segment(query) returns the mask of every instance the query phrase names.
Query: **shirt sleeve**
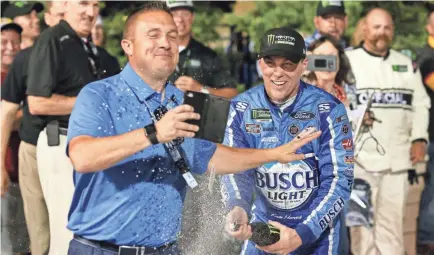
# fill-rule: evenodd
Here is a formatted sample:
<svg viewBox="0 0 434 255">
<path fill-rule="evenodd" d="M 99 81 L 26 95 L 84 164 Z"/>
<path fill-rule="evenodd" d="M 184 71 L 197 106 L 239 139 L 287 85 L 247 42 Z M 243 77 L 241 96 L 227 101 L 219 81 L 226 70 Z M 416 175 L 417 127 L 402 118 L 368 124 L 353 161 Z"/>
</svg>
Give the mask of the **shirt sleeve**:
<svg viewBox="0 0 434 255">
<path fill-rule="evenodd" d="M 50 33 L 43 33 L 35 44 L 30 56 L 28 67 L 27 90 L 28 95 L 44 97 L 51 97 L 53 90 L 58 83 L 58 70 L 61 63 L 59 54 L 60 52 L 60 41 L 50 37 Z"/>
<path fill-rule="evenodd" d="M 192 172 L 200 174 L 202 174 L 206 172 L 208 168 L 208 165 L 211 159 L 215 152 L 216 148 L 216 144 L 213 143 L 209 141 L 200 139 L 193 139 L 194 141 L 194 152 L 192 153 L 188 153 L 186 154 L 189 162 L 192 162 Z"/>
<path fill-rule="evenodd" d="M 26 87 L 26 75 L 24 66 L 26 65 L 25 61 L 26 61 L 24 54 L 27 54 L 23 52 L 22 54 L 17 55 L 13 63 L 10 68 L 7 76 L 2 87 L 2 91 L 1 96 L 3 100 L 13 103 L 17 104 L 21 104 L 24 100 L 26 95 L 25 93 Z"/>
<path fill-rule="evenodd" d="M 320 236 L 338 216 L 350 196 L 353 180 L 353 173 L 354 167 L 353 163 L 354 155 L 351 128 L 348 119 L 335 120 L 347 113 L 343 104 L 339 104 L 328 113 L 327 110 L 331 105 L 326 103 L 319 107 L 322 134 L 319 139 L 319 148 L 316 154 L 318 161 L 320 186 L 316 197 L 310 206 L 311 212 L 302 223 L 297 226 L 295 230 L 299 234 L 303 244 L 314 243 Z"/>
<path fill-rule="evenodd" d="M 73 138 L 80 136 L 103 137 L 109 136 L 111 128 L 109 123 L 112 122 L 111 119 L 107 102 L 104 99 L 91 85 L 88 85 L 80 91 L 69 120 L 67 142 L 67 146 Z M 93 84 L 99 86 L 104 86 L 100 84 Z M 68 154 L 68 145 L 67 147 L 67 156 Z"/>
<path fill-rule="evenodd" d="M 254 168 L 241 173 L 233 174 L 223 175 L 221 179 L 221 189 L 223 200 L 228 211 L 232 210 L 236 206 L 243 208 L 249 215 L 250 213 L 254 191 Z M 242 127 L 244 112 L 248 109 L 248 104 L 245 102 L 237 102 L 235 101 L 231 103 L 228 121 L 225 134 L 224 144 L 225 144 L 231 147 L 242 148 L 248 148 L 250 147 Z"/>
<path fill-rule="evenodd" d="M 411 77 L 410 81 L 409 81 L 414 88 L 414 92 L 412 102 L 412 112 L 413 110 L 412 119 L 412 125 L 411 136 L 410 140 L 413 141 L 420 139 L 422 139 L 428 142 L 429 140 L 428 136 L 429 114 L 429 110 L 431 106 L 431 101 L 427 94 L 423 84 L 421 74 L 418 68 L 414 73 L 411 73 Z"/>
</svg>

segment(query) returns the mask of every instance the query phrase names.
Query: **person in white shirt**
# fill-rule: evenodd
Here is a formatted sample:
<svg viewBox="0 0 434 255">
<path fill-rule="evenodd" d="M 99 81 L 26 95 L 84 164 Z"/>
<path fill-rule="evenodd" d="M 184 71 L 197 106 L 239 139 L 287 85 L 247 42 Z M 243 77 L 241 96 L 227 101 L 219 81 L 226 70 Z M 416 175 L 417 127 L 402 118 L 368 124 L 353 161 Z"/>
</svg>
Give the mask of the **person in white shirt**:
<svg viewBox="0 0 434 255">
<path fill-rule="evenodd" d="M 358 190 L 357 179 L 362 180 L 367 184 L 363 187 L 369 189 L 367 193 L 371 194 L 369 199 L 372 204 L 373 212 L 373 222 L 372 227 L 366 226 L 351 227 L 351 245 L 352 253 L 356 255 L 361 254 L 404 254 L 403 231 L 403 219 L 408 186 L 408 170 L 413 169 L 415 164 L 424 160 L 428 135 L 428 128 L 430 101 L 423 86 L 420 72 L 413 64 L 410 58 L 390 48 L 394 32 L 394 26 L 391 15 L 385 10 L 378 8 L 374 8 L 368 12 L 363 30 L 365 36 L 365 40 L 360 47 L 346 53 L 348 57 L 357 82 L 357 105 L 366 104 L 372 97 L 372 111 L 377 121 L 363 133 L 359 136 L 355 152 L 355 178 L 353 192 Z"/>
</svg>

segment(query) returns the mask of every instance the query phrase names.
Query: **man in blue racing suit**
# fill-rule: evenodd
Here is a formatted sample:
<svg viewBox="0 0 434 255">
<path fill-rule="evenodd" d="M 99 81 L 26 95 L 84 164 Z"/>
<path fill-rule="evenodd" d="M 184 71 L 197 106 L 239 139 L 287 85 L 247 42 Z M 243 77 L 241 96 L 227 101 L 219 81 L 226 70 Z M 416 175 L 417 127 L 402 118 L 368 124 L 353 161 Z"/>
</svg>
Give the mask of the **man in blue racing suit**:
<svg viewBox="0 0 434 255">
<path fill-rule="evenodd" d="M 226 175 L 222 177 L 222 193 L 227 208 L 229 212 L 226 219 L 226 232 L 240 240 L 245 240 L 241 254 L 255 255 L 270 254 L 338 254 L 340 219 L 339 215 L 350 196 L 353 180 L 353 168 L 354 158 L 351 128 L 344 105 L 337 98 L 318 88 L 299 80 L 307 64 L 304 40 L 299 33 L 287 27 L 268 30 L 262 40 L 258 63 L 264 75 L 264 85 L 253 88 L 233 99 L 229 116 L 225 139 L 225 143 L 230 146 L 244 148 L 272 148 L 288 142 L 300 135 L 301 131 L 310 126 L 322 131 L 320 138 L 302 147 L 298 152 L 312 157 L 286 164 L 275 162 L 237 174 Z M 277 243 L 259 248 L 249 240 L 252 233 L 248 215 L 251 215 L 250 222 L 267 222 L 280 230 L 280 239 Z M 232 228 L 234 222 L 240 226 L 237 230 Z"/>
</svg>

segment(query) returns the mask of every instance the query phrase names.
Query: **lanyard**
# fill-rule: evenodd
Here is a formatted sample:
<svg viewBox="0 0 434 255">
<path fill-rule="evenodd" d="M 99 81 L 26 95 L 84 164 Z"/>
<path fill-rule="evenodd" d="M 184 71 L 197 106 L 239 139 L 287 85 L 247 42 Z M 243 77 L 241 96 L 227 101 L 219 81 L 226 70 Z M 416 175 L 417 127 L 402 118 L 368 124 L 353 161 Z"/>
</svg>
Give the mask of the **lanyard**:
<svg viewBox="0 0 434 255">
<path fill-rule="evenodd" d="M 90 37 L 85 40 L 87 41 L 82 40 L 82 45 L 88 56 L 88 60 L 91 68 L 92 73 L 96 79 L 101 79 L 103 78 L 101 70 L 99 53 L 98 52 L 97 48 L 93 42 L 92 41 Z"/>
<path fill-rule="evenodd" d="M 182 138 L 176 138 L 178 139 L 168 142 L 164 143 L 163 145 L 169 153 L 173 160 L 176 166 L 182 175 L 187 184 L 193 189 L 198 185 L 197 182 L 191 173 L 188 164 L 182 156 L 180 151 L 182 148 L 180 147 L 183 140 Z M 167 108 L 162 105 L 155 110 L 155 112 L 152 112 L 148 102 L 144 101 L 143 100 L 143 104 L 151 117 L 152 121 L 155 123 L 162 118 L 167 111 Z M 179 105 L 174 94 L 170 99 L 174 104 Z M 162 100 L 163 102 L 165 88 L 163 89 L 162 96 Z"/>
</svg>

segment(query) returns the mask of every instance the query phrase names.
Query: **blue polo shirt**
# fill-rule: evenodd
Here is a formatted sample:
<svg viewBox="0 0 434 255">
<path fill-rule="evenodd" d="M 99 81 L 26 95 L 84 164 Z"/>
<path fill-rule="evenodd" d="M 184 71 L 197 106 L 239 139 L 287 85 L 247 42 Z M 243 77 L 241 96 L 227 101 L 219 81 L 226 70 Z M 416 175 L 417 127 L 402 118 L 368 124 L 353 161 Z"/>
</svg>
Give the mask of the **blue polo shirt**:
<svg viewBox="0 0 434 255">
<path fill-rule="evenodd" d="M 147 148 L 120 162 L 114 166 L 99 172 L 82 174 L 74 171 L 75 190 L 69 214 L 68 228 L 74 233 L 88 239 L 106 241 L 119 245 L 158 246 L 175 241 L 180 228 L 183 202 L 186 190 L 186 184 L 170 156 L 161 143 Z M 84 135 L 95 137 L 103 137 L 119 135 L 133 130 L 142 128 L 152 122 L 144 101 L 150 106 L 152 113 L 161 103 L 161 95 L 149 87 L 135 72 L 128 63 L 120 74 L 89 84 L 82 89 L 78 97 L 69 121 L 68 142 L 75 137 Z M 204 173 L 210 160 L 216 149 L 216 144 L 203 140 L 186 138 L 181 146 L 184 156 L 193 172 Z M 162 104 L 171 109 L 183 101 L 183 93 L 169 83 L 166 87 L 165 97 Z M 169 100 L 173 95 L 177 100 Z"/>
</svg>

